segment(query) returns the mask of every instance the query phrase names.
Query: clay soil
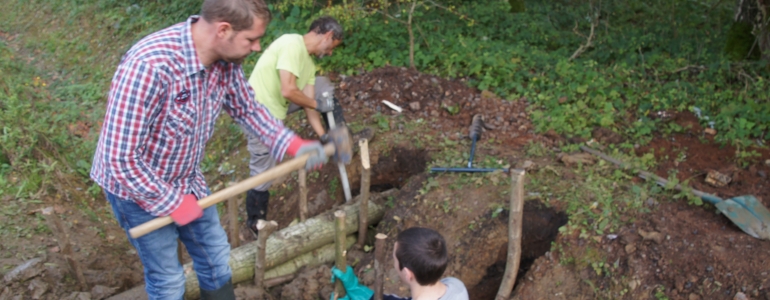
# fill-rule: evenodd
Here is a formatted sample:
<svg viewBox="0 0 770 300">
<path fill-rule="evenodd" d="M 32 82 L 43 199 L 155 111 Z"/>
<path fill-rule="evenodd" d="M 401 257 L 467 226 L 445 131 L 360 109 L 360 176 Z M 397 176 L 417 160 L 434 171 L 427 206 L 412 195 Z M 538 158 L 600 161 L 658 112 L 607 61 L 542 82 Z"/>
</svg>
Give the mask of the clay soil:
<svg viewBox="0 0 770 300">
<path fill-rule="evenodd" d="M 524 148 L 530 142 L 541 143 L 549 147 L 564 139 L 551 135 L 535 135 L 528 119 L 526 99 L 504 100 L 493 94 L 469 88 L 463 80 L 439 78 L 403 68 L 387 67 L 357 76 L 330 76 L 338 84 L 336 94 L 345 109 L 348 122 L 359 127 L 373 127 L 378 131 L 370 146 L 373 166 L 372 187 L 375 192 L 393 188 L 399 189 L 386 204 L 389 209 L 380 223 L 370 233 L 386 233 L 390 252 L 397 232 L 412 226 L 431 227 L 442 233 L 449 244 L 451 262 L 446 274 L 463 280 L 473 300 L 494 299 L 505 265 L 508 215 L 506 209 L 511 190 L 506 175 L 497 173 L 483 175 L 429 174 L 426 170 L 439 153 L 439 145 L 414 142 L 425 135 L 457 142 L 458 151 L 468 151 L 467 129 L 474 114 L 483 114 L 489 127 L 478 146 L 476 162 L 490 155 L 518 167 L 527 159 Z M 599 275 L 591 268 L 564 264 L 552 249 L 555 244 L 574 255 L 586 255 L 588 241 L 575 235 L 561 235 L 558 230 L 569 218 L 558 205 L 547 205 L 538 199 L 531 199 L 525 204 L 522 263 L 513 297 L 517 299 L 656 299 L 656 292 L 663 291 L 670 299 L 732 299 L 738 291 L 753 299 L 769 299 L 770 243 L 752 238 L 739 230 L 710 206 L 690 206 L 683 200 L 653 199 L 651 212 L 637 216 L 612 237 L 604 236 L 594 241 L 610 258 L 609 263 L 617 265 L 612 274 Z M 689 129 L 682 133 L 655 137 L 650 144 L 635 150 L 638 156 L 653 150 L 658 163 L 655 172 L 664 177 L 674 168 L 680 180 L 688 179 L 693 187 L 724 197 L 751 194 L 770 207 L 769 152 L 765 150 L 745 168 L 736 166 L 735 149 L 715 144 L 690 114 L 680 114 L 671 120 Z M 104 199 L 96 199 L 87 205 L 98 217 L 89 217 L 77 201 L 52 197 L 44 202 L 58 204 L 78 250 L 75 256 L 83 264 L 90 285 L 108 289 L 104 295 L 118 293 L 142 282 L 142 268 L 135 253 L 110 215 L 111 211 Z M 36 279 L 48 285 L 40 299 L 64 299 L 77 289 L 52 234 L 47 233 L 33 239 L 19 239 L 13 247 L 0 244 L 0 250 L 45 249 L 40 253 L 3 259 L 4 272 L 30 258 L 41 256 L 47 260 Z M 270 293 L 278 299 L 328 299 L 328 266 L 304 271 L 291 283 L 273 288 Z M 328 165 L 309 180 L 309 214 L 314 215 L 344 203 L 344 194 L 335 179 L 338 173 L 336 165 Z M 278 221 L 280 227 L 288 226 L 297 219 L 297 182 L 295 173 L 275 182 L 268 218 Z M 367 286 L 373 283 L 372 252 L 352 251 L 357 275 Z M 36 289 L 30 281 L 7 284 L 0 292 L 0 299 L 30 299 Z M 715 188 L 702 183 L 708 168 L 733 176 L 732 182 L 725 187 Z M 407 296 L 409 292 L 392 270 L 386 274 L 385 292 Z M 300 117 L 292 117 L 286 123 L 307 138 L 314 136 Z M 356 158 L 348 168 L 354 196 L 359 188 L 359 162 Z M 249 299 L 251 286 L 243 284 L 236 289 L 240 299 Z M 642 238 L 639 231 L 660 233 L 663 239 L 655 240 Z M 553 158 L 544 158 L 536 164 L 562 166 Z M 404 108 L 398 113 L 383 104 L 384 99 Z M 254 239 L 241 227 L 241 245 Z M 246 152 L 244 145 L 233 157 L 242 160 Z M 421 118 L 423 126 L 417 130 L 408 126 Z M 27 213 L 45 204 L 23 208 Z M 237 170 L 245 179 L 246 166 Z"/>
</svg>

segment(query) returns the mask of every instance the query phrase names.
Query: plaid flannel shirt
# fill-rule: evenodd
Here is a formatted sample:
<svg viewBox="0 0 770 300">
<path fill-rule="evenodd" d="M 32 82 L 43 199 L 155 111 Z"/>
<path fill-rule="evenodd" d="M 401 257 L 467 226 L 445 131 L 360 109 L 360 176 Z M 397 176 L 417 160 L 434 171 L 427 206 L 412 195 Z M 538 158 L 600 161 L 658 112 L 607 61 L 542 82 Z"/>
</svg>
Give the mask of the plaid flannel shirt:
<svg viewBox="0 0 770 300">
<path fill-rule="evenodd" d="M 213 132 L 216 120 L 222 108 L 242 127 L 249 130 L 271 148 L 271 153 L 279 162 L 295 135 L 269 113 L 265 107 L 253 100 L 254 92 L 246 80 L 241 65 L 219 61 L 206 68 L 199 61 L 192 41 L 191 26 L 200 17 L 192 15 L 187 21 L 149 35 L 137 43 L 125 54 L 114 75 L 109 93 L 106 113 L 91 171 L 91 178 L 107 191 L 121 198 L 130 199 L 154 216 L 167 216 L 178 207 L 184 194 L 194 193 L 199 199 L 207 195 L 207 187 L 200 166 L 206 144 Z"/>
</svg>

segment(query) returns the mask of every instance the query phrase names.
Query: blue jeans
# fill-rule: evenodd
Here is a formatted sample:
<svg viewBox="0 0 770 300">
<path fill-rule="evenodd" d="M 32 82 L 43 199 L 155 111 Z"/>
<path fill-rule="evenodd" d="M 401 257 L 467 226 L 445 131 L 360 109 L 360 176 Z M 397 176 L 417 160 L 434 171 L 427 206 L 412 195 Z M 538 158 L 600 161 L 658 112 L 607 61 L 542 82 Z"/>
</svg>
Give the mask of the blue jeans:
<svg viewBox="0 0 770 300">
<path fill-rule="evenodd" d="M 182 299 L 185 291 L 185 279 L 183 267 L 179 262 L 177 254 L 177 239 L 181 240 L 193 260 L 193 267 L 197 274 L 199 285 L 202 290 L 217 290 L 231 279 L 232 271 L 228 263 L 230 255 L 230 248 L 226 234 L 221 226 L 216 206 L 212 206 L 204 210 L 203 217 L 181 227 L 174 224 L 170 224 L 136 239 L 131 238 L 128 234 L 129 229 L 155 218 L 132 201 L 120 198 L 108 192 L 106 196 L 112 207 L 117 220 L 121 227 L 125 229 L 130 242 L 135 248 L 144 267 L 144 275 L 146 290 L 150 300 L 159 299 Z"/>
</svg>

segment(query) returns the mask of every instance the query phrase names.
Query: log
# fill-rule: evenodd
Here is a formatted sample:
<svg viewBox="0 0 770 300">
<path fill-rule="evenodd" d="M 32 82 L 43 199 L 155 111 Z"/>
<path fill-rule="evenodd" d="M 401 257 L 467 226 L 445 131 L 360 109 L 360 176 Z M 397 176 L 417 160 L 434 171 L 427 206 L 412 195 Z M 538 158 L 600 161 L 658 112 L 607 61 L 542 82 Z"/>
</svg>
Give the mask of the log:
<svg viewBox="0 0 770 300">
<path fill-rule="evenodd" d="M 360 201 L 362 204 L 359 214 L 359 220 L 358 240 L 357 245 L 359 249 L 363 248 L 367 233 L 367 216 L 368 214 L 367 209 L 370 191 L 370 178 L 371 168 L 368 147 L 368 141 L 362 138 L 359 142 L 362 166 L 361 176 L 360 197 Z"/>
<path fill-rule="evenodd" d="M 302 254 L 319 248 L 334 241 L 334 220 L 332 212 L 326 212 L 296 225 L 277 231 L 268 238 L 266 248 L 266 269 L 270 269 L 286 262 Z M 254 275 L 254 269 L 256 250 L 255 245 L 248 244 L 230 251 L 230 264 L 232 271 L 232 283 L 238 283 L 252 279 Z M 359 203 L 341 207 L 349 217 L 345 219 L 346 233 L 351 234 L 357 230 Z M 186 274 L 185 299 L 197 299 L 200 294 L 196 272 L 192 271 Z M 368 225 L 372 225 L 380 221 L 385 211 L 383 207 L 369 201 L 368 210 Z M 191 262 L 183 268 L 192 270 Z"/>
<path fill-rule="evenodd" d="M 511 293 L 515 283 L 520 263 L 523 213 L 524 197 L 524 183 L 525 171 L 520 169 L 511 170 L 512 184 L 512 191 L 510 201 L 509 226 L 509 235 L 507 260 L 506 267 L 502 282 L 495 299 L 498 300 L 505 300 L 509 299 Z"/>
<path fill-rule="evenodd" d="M 265 272 L 264 283 L 265 288 L 270 288 L 287 282 L 295 278 L 295 273 L 300 269 L 306 266 L 311 268 L 330 263 L 334 261 L 335 249 L 335 245 L 331 242 L 330 244 L 304 254 L 292 260 Z M 140 285 L 135 287 L 120 294 L 112 296 L 107 300 L 148 300 L 144 285 Z M 354 235 L 350 235 L 345 239 L 348 249 L 354 244 L 356 240 Z"/>
<path fill-rule="evenodd" d="M 300 195 L 299 198 L 299 212 L 300 222 L 305 222 L 308 214 L 307 203 L 308 188 L 307 187 L 307 171 L 303 168 L 299 169 L 298 176 Z"/>
<path fill-rule="evenodd" d="M 374 298 L 374 300 L 383 300 L 383 290 L 385 274 L 386 251 L 386 247 L 385 242 L 388 236 L 379 232 L 375 237 L 375 253 L 374 251 L 375 261 L 374 265 L 375 267 Z"/>
<path fill-rule="evenodd" d="M 335 258 L 335 244 L 331 243 L 322 247 L 301 255 L 294 259 L 279 266 L 277 266 L 269 270 L 265 274 L 265 280 L 268 281 L 272 279 L 294 274 L 302 267 L 307 267 L 312 268 L 329 263 L 333 262 Z M 356 240 L 354 235 L 348 235 L 346 239 L 346 249 L 348 249 L 354 244 Z"/>
<path fill-rule="evenodd" d="M 345 273 L 347 269 L 345 240 L 346 232 L 345 226 L 346 214 L 344 210 L 339 210 L 334 213 L 335 221 L 334 220 L 335 229 L 335 267 Z M 345 297 L 346 293 L 345 289 L 340 280 L 336 280 L 335 287 L 334 299 L 342 298 Z"/>
<path fill-rule="evenodd" d="M 255 271 L 254 280 L 257 290 L 257 298 L 260 299 L 265 298 L 266 291 L 264 284 L 265 265 L 266 253 L 266 244 L 268 237 L 278 228 L 278 222 L 272 221 L 258 220 L 257 227 L 259 233 L 257 243 L 257 252 L 255 258 Z"/>
</svg>

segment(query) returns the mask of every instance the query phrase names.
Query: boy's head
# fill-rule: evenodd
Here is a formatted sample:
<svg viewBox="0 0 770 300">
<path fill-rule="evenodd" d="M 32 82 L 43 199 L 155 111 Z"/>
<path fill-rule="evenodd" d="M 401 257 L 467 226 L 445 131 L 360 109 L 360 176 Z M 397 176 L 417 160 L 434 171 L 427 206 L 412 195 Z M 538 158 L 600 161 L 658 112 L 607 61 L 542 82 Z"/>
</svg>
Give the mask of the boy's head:
<svg viewBox="0 0 770 300">
<path fill-rule="evenodd" d="M 398 270 L 402 280 L 408 283 L 415 280 L 420 286 L 426 286 L 435 284 L 442 276 L 446 268 L 448 260 L 445 240 L 439 233 L 431 229 L 419 227 L 412 227 L 399 233 L 394 249 L 394 267 Z"/>
</svg>

